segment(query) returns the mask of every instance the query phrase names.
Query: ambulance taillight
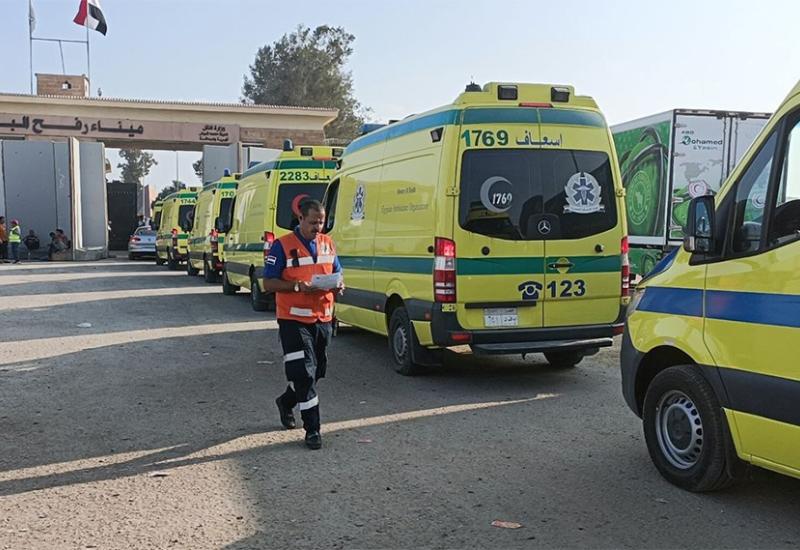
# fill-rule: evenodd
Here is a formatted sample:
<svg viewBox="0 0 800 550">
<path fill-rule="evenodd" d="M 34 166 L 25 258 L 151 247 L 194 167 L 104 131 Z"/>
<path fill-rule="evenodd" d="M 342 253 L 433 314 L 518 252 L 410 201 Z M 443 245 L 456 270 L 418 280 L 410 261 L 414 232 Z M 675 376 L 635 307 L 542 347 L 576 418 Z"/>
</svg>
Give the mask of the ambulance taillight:
<svg viewBox="0 0 800 550">
<path fill-rule="evenodd" d="M 629 249 L 628 237 L 624 236 L 621 241 L 621 297 L 626 298 L 630 296 L 630 272 Z"/>
<path fill-rule="evenodd" d="M 265 231 L 263 237 L 264 244 L 263 247 L 263 256 L 265 260 L 269 254 L 271 247 L 275 240 L 275 236 L 273 232 Z"/>
<path fill-rule="evenodd" d="M 455 242 L 449 239 L 437 237 L 435 241 L 434 276 L 434 297 L 436 302 L 445 303 L 452 303 L 456 302 L 456 249 Z"/>
<path fill-rule="evenodd" d="M 174 228 L 173 228 L 171 232 L 172 238 L 172 245 L 173 249 L 177 249 L 178 245 L 178 230 Z"/>
</svg>

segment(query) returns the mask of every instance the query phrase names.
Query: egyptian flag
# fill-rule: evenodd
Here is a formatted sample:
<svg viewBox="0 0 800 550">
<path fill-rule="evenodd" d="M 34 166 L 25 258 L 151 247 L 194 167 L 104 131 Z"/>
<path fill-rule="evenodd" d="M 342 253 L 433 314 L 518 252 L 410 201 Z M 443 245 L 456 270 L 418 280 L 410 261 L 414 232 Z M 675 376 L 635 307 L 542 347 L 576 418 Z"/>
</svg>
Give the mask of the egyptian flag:
<svg viewBox="0 0 800 550">
<path fill-rule="evenodd" d="M 107 29 L 106 21 L 101 9 L 99 0 L 80 0 L 79 10 L 74 20 L 76 24 L 87 27 L 106 35 Z"/>
</svg>

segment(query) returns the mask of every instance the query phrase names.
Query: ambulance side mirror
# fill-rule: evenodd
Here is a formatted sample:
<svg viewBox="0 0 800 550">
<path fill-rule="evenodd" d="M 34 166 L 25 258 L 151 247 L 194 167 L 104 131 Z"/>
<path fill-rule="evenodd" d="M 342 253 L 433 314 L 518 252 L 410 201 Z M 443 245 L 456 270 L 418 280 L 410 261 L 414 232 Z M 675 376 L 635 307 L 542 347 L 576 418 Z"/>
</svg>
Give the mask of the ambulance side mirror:
<svg viewBox="0 0 800 550">
<path fill-rule="evenodd" d="M 689 206 L 683 247 L 687 252 L 696 253 L 712 253 L 715 249 L 715 240 L 713 235 L 715 211 L 714 197 L 710 195 L 693 198 Z"/>
</svg>

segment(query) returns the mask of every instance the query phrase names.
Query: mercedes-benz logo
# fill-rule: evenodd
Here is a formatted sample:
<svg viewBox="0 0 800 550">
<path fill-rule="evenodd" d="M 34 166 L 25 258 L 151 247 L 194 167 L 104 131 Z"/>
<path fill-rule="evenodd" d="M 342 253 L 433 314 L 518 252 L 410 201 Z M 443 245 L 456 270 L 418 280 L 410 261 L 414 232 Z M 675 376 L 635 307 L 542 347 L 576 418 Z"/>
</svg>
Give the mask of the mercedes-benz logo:
<svg viewBox="0 0 800 550">
<path fill-rule="evenodd" d="M 542 220 L 538 223 L 537 228 L 540 234 L 544 234 L 545 235 L 550 233 L 551 229 L 551 225 L 549 221 L 545 220 Z"/>
</svg>

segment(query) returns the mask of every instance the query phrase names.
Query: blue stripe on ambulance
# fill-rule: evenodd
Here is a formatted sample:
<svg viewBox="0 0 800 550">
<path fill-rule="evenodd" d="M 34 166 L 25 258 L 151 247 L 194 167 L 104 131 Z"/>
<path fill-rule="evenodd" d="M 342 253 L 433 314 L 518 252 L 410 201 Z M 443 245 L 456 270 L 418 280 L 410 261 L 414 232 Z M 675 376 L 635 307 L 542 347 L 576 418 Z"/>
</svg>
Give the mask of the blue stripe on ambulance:
<svg viewBox="0 0 800 550">
<path fill-rule="evenodd" d="M 800 295 L 793 295 L 713 290 L 707 290 L 705 298 L 706 318 L 747 323 L 800 328 Z M 647 288 L 636 310 L 670 314 L 703 317 L 703 290 L 654 286 Z"/>
</svg>

